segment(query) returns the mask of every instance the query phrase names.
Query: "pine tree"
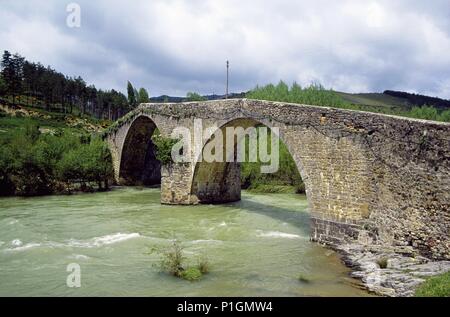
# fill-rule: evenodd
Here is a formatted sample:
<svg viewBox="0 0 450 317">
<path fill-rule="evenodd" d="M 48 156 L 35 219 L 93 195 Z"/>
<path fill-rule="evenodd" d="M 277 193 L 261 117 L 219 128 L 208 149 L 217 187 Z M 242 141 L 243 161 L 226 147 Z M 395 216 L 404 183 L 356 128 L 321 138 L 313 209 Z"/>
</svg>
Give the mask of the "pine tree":
<svg viewBox="0 0 450 317">
<path fill-rule="evenodd" d="M 7 88 L 5 81 L 4 82 L 3 77 L 0 73 L 0 96 L 4 96 L 6 94 Z"/>
</svg>

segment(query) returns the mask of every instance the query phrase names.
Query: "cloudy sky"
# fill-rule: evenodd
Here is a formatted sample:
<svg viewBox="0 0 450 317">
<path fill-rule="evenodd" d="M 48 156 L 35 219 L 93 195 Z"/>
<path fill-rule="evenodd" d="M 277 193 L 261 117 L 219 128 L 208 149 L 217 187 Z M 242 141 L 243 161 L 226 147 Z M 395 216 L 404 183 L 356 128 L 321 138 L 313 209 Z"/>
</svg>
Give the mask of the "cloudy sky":
<svg viewBox="0 0 450 317">
<path fill-rule="evenodd" d="M 296 81 L 304 85 L 316 80 L 327 87 L 349 92 L 373 92 L 394 89 L 450 98 L 450 0 L 297 0 L 141 0 L 120 1 L 0 0 L 0 49 L 19 53 L 32 61 L 39 61 L 69 75 L 80 75 L 89 83 L 101 88 L 125 91 L 126 81 L 130 80 L 135 86 L 148 88 L 151 95 L 185 95 L 187 91 L 224 94 L 225 62 L 229 58 L 231 65 L 231 90 L 237 92 L 282 79 L 288 82 Z M 81 25 L 78 29 L 67 26 L 67 5 L 72 2 L 79 4 L 81 11 Z"/>
</svg>

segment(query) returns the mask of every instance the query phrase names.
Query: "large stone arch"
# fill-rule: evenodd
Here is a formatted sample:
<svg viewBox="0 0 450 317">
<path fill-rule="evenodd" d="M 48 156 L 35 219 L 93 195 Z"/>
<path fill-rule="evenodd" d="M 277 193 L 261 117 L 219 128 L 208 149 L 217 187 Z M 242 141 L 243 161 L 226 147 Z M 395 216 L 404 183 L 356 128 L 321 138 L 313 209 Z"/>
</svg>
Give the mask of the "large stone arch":
<svg viewBox="0 0 450 317">
<path fill-rule="evenodd" d="M 292 157 L 305 184 L 307 198 L 313 225 L 313 239 L 331 241 L 340 235 L 358 236 L 359 224 L 369 217 L 372 197 L 373 181 L 371 177 L 371 167 L 372 161 L 371 154 L 366 150 L 362 141 L 358 136 L 352 136 L 342 137 L 325 134 L 310 126 L 306 125 L 289 126 L 281 122 L 262 118 L 256 113 L 248 116 L 230 119 L 217 128 L 223 131 L 228 127 L 239 127 L 245 128 L 263 125 L 271 129 L 277 127 L 279 140 L 284 143 Z M 236 201 L 241 198 L 240 164 L 235 162 L 216 162 L 210 163 L 203 161 L 197 163 L 193 169 L 191 189 L 191 201 L 202 203 L 220 203 Z M 204 144 L 203 148 L 211 141 L 210 137 Z"/>
</svg>

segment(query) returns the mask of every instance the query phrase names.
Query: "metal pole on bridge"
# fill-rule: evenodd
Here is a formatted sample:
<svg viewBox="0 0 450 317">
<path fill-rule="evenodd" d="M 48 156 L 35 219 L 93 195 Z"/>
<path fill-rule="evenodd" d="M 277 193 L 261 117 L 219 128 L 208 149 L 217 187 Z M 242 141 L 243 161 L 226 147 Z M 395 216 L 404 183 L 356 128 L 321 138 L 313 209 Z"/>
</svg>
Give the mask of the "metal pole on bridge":
<svg viewBox="0 0 450 317">
<path fill-rule="evenodd" d="M 226 92 L 225 99 L 228 99 L 228 95 L 229 89 L 228 91 L 229 83 L 229 62 L 227 59 L 226 63 L 227 71 L 226 87 Z"/>
</svg>

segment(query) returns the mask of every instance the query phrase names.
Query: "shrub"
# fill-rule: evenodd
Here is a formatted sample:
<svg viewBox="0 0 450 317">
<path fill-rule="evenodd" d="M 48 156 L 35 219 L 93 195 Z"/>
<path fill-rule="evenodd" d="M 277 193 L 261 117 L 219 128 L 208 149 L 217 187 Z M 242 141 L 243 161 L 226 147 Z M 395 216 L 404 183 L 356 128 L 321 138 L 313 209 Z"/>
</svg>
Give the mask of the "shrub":
<svg viewBox="0 0 450 317">
<path fill-rule="evenodd" d="M 81 180 L 98 183 L 100 188 L 102 180 L 107 186 L 107 180 L 112 177 L 112 166 L 110 153 L 105 143 L 98 139 L 93 139 L 88 143 L 82 144 L 79 137 L 68 133 L 63 133 L 59 135 L 41 134 L 36 123 L 31 121 L 22 122 L 20 122 L 24 129 L 17 129 L 0 139 L 0 187 L 2 195 L 10 195 L 14 194 L 27 196 L 48 194 L 57 191 L 63 191 L 60 182 L 69 183 Z"/>
<path fill-rule="evenodd" d="M 183 253 L 183 249 L 178 241 L 174 241 L 171 248 L 164 253 L 162 258 L 161 265 L 162 270 L 172 275 L 177 277 L 181 277 L 184 270 L 183 265 L 184 258 Z"/>
<path fill-rule="evenodd" d="M 210 269 L 209 261 L 204 256 L 200 258 L 197 266 L 188 266 L 184 263 L 186 259 L 183 254 L 183 249 L 179 242 L 176 239 L 171 246 L 167 251 L 163 252 L 162 257 L 160 264 L 161 270 L 167 273 L 176 277 L 182 278 L 186 280 L 191 281 L 199 280 L 203 275 L 208 273 Z"/>
<path fill-rule="evenodd" d="M 264 164 L 259 161 L 257 162 L 243 162 L 241 165 L 241 181 L 243 188 L 250 189 L 256 192 L 283 193 L 294 192 L 304 193 L 304 185 L 295 162 L 292 157 L 287 147 L 280 141 L 279 148 L 279 168 L 277 172 L 269 174 L 261 174 L 261 166 Z M 245 148 L 247 159 L 249 156 L 249 149 L 247 145 Z M 269 132 L 267 143 L 271 144 L 270 136 L 272 135 Z M 258 142 L 259 147 L 260 142 Z"/>
<path fill-rule="evenodd" d="M 206 101 L 207 99 L 199 94 L 195 92 L 188 92 L 186 97 L 186 101 L 190 102 L 197 101 Z"/>
<path fill-rule="evenodd" d="M 327 90 L 321 85 L 317 83 L 312 83 L 309 87 L 303 88 L 294 82 L 291 87 L 282 81 L 281 81 L 275 86 L 271 84 L 261 87 L 257 87 L 248 93 L 246 97 L 250 99 L 256 99 L 272 101 L 277 101 L 321 106 L 337 107 L 342 108 L 350 107 L 351 105 L 343 100 L 342 98 L 331 90 Z"/>
<path fill-rule="evenodd" d="M 170 138 L 167 138 L 160 135 L 155 135 L 151 138 L 156 147 L 156 157 L 163 165 L 172 163 L 173 162 L 172 155 L 172 150 L 173 146 L 179 142 L 179 140 Z"/>
</svg>

